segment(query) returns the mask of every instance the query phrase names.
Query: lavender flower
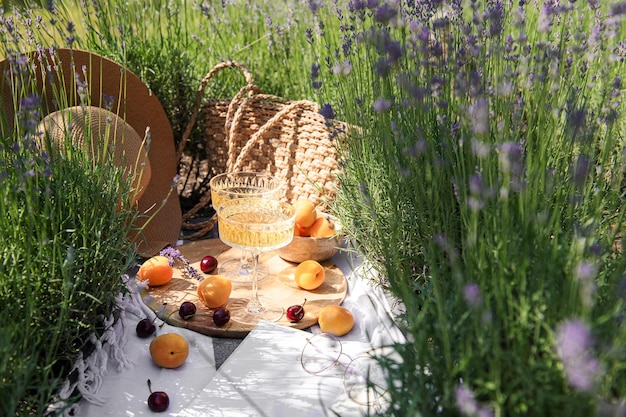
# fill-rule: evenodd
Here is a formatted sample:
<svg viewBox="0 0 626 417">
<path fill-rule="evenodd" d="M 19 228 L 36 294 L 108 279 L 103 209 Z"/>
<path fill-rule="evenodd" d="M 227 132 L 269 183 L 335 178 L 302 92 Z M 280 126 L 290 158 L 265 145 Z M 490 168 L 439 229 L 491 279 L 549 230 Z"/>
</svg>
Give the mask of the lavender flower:
<svg viewBox="0 0 626 417">
<path fill-rule="evenodd" d="M 392 101 L 388 99 L 384 98 L 379 98 L 374 102 L 373 106 L 373 110 L 380 113 L 383 112 L 387 111 L 391 108 L 392 104 Z"/>
<path fill-rule="evenodd" d="M 580 320 L 568 320 L 560 325 L 557 329 L 556 336 L 556 351 L 559 358 L 563 364 L 565 375 L 569 384 L 574 388 L 581 391 L 592 391 L 602 372 L 601 364 L 592 352 L 593 342 L 589 326 Z"/>
<path fill-rule="evenodd" d="M 324 103 L 321 108 L 319 112 L 321 115 L 327 119 L 335 119 L 336 116 L 334 111 L 332 107 L 329 103 Z"/>
<path fill-rule="evenodd" d="M 343 62 L 337 63 L 333 66 L 333 74 L 338 75 L 349 75 L 353 69 L 349 60 L 344 60 Z"/>
<path fill-rule="evenodd" d="M 18 114 L 18 117 L 20 124 L 26 132 L 32 133 L 36 133 L 35 130 L 41 119 L 41 108 L 40 99 L 37 95 L 32 95 L 27 97 L 21 98 Z"/>
<path fill-rule="evenodd" d="M 108 94 L 104 93 L 102 99 L 103 104 L 103 108 L 104 108 L 108 110 L 112 110 L 115 103 L 115 96 Z"/>
<path fill-rule="evenodd" d="M 503 6 L 501 1 L 497 1 L 492 3 L 487 10 L 489 24 L 489 33 L 490 37 L 494 37 L 498 36 L 502 33 L 503 29 L 504 11 Z"/>
<path fill-rule="evenodd" d="M 203 279 L 203 275 L 201 274 L 192 266 L 187 258 L 183 256 L 179 250 L 171 246 L 168 246 L 160 251 L 159 255 L 167 257 L 170 266 L 174 267 L 178 261 L 179 262 L 182 263 L 182 269 L 189 277 L 197 279 L 200 281 Z"/>
<path fill-rule="evenodd" d="M 610 12 L 611 16 L 617 16 L 626 14 L 626 2 L 621 2 L 611 5 L 611 7 Z"/>
<path fill-rule="evenodd" d="M 398 10 L 397 10 L 387 3 L 385 3 L 376 9 L 375 14 L 375 19 L 380 23 L 387 24 L 396 19 L 398 14 Z"/>
<path fill-rule="evenodd" d="M 575 186 L 580 188 L 584 186 L 586 182 L 591 171 L 591 163 L 590 158 L 586 155 L 579 155 L 577 159 L 572 168 L 572 181 Z"/>
<path fill-rule="evenodd" d="M 479 404 L 475 397 L 475 394 L 470 389 L 463 385 L 459 385 L 455 393 L 455 401 L 457 407 L 463 416 L 470 417 L 492 417 L 493 413 L 487 408 Z"/>
<path fill-rule="evenodd" d="M 465 300 L 470 307 L 474 309 L 478 309 L 482 304 L 482 294 L 479 286 L 475 283 L 471 283 L 464 286 L 463 291 L 463 295 Z"/>
<path fill-rule="evenodd" d="M 323 1 L 319 0 L 308 0 L 307 4 L 308 4 L 309 9 L 313 14 L 317 14 L 319 10 L 323 7 Z"/>
<path fill-rule="evenodd" d="M 479 99 L 470 105 L 468 109 L 468 117 L 471 125 L 471 129 L 474 134 L 479 135 L 486 135 L 489 131 L 489 111 L 488 104 L 486 99 Z"/>
<path fill-rule="evenodd" d="M 597 267 L 594 263 L 587 261 L 582 261 L 575 270 L 575 275 L 579 282 L 580 286 L 580 294 L 583 305 L 590 308 L 593 304 L 593 297 L 596 291 L 596 287 Z"/>
<path fill-rule="evenodd" d="M 82 78 L 78 72 L 75 72 L 76 82 L 77 91 L 80 98 L 81 105 L 89 105 L 89 87 L 86 78 Z M 82 70 L 83 74 L 87 74 L 87 68 L 83 65 Z"/>
</svg>

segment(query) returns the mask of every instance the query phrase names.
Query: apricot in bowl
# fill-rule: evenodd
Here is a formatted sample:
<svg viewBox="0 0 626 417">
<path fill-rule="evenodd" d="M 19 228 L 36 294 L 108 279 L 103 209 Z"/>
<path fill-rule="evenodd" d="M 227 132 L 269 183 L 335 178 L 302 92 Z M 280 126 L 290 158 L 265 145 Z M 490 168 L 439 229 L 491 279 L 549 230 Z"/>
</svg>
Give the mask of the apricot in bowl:
<svg viewBox="0 0 626 417">
<path fill-rule="evenodd" d="M 300 263 L 306 260 L 312 260 L 320 262 L 328 259 L 335 255 L 343 243 L 343 236 L 341 232 L 341 227 L 336 218 L 326 213 L 319 213 L 314 223 L 309 227 L 304 230 L 304 235 L 301 235 L 303 229 L 295 228 L 292 242 L 288 245 L 277 250 L 279 257 L 288 262 Z"/>
</svg>

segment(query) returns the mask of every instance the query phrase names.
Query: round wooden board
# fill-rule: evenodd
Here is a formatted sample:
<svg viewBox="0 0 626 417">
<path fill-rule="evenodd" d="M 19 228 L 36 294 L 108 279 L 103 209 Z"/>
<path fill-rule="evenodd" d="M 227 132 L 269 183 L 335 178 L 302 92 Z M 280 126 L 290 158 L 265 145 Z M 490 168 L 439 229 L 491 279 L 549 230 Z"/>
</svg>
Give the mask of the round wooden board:
<svg viewBox="0 0 626 417">
<path fill-rule="evenodd" d="M 294 271 L 298 264 L 285 261 L 273 251 L 261 254 L 260 261 L 269 268 L 269 276 L 259 282 L 259 295 L 268 297 L 282 305 L 285 310 L 291 305 L 302 304 L 306 298 L 304 319 L 296 323 L 289 322 L 284 314 L 277 323 L 294 328 L 303 329 L 316 324 L 322 308 L 328 305 L 338 305 L 342 303 L 347 293 L 347 281 L 341 270 L 329 260 L 320 263 L 325 269 L 325 280 L 321 287 L 312 291 L 303 290 L 296 285 L 294 279 Z M 154 287 L 144 290 L 143 297 L 145 303 L 170 325 L 186 328 L 206 335 L 218 337 L 243 338 L 254 328 L 254 324 L 242 323 L 233 318 L 225 325 L 221 327 L 216 326 L 212 318 L 212 311 L 199 301 L 197 294 L 198 281 L 194 278 L 186 277 L 179 268 L 175 268 L 173 280 L 162 286 Z M 207 255 L 216 256 L 219 264 L 231 259 L 239 259 L 241 250 L 228 247 L 218 239 L 208 239 L 190 243 L 177 247 L 185 258 L 200 272 L 200 260 Z M 251 284 L 234 282 L 232 292 L 226 308 L 232 312 L 246 307 L 246 303 L 251 294 Z M 185 321 L 178 315 L 178 308 L 183 301 L 191 301 L 196 305 L 197 311 L 195 316 Z"/>
</svg>

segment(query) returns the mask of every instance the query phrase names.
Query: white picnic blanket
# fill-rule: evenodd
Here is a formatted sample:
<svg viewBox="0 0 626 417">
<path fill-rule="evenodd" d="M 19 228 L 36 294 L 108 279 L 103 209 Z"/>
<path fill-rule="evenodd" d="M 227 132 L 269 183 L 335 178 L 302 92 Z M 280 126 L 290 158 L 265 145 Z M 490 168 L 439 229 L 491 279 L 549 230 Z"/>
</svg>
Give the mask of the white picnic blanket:
<svg viewBox="0 0 626 417">
<path fill-rule="evenodd" d="M 82 400 L 66 411 L 65 415 L 91 417 L 153 415 L 146 403 L 149 394 L 147 379 L 151 380 L 153 390 L 168 392 L 171 401 L 168 410 L 160 415 L 179 416 L 193 416 L 195 410 L 201 409 L 213 387 L 223 385 L 223 375 L 216 372 L 213 344 L 221 341 L 189 330 L 164 324 L 159 328 L 163 322 L 156 319 L 158 333 L 172 332 L 182 334 L 190 343 L 190 353 L 186 362 L 178 369 L 161 369 L 153 363 L 149 354 L 150 339 L 141 339 L 135 335 L 135 324 L 143 317 L 154 317 L 154 313 L 141 300 L 136 283 L 132 279 L 128 284 L 132 294 L 119 298 L 121 313 L 119 320 L 111 327 L 108 339 L 94 356 L 77 362 L 82 373 L 78 383 L 66 385 L 66 391 L 71 392 L 75 387 L 84 395 Z M 392 305 L 388 296 L 369 280 L 375 273 L 369 265 L 353 254 L 340 251 L 332 260 L 344 273 L 348 282 L 348 292 L 343 304 L 355 316 L 355 325 L 351 332 L 340 339 L 355 347 L 386 345 L 394 341 L 404 341 L 402 334 L 393 324 L 391 317 L 398 305 Z M 236 362 L 242 351 L 252 348 L 264 349 L 257 343 L 252 346 L 245 339 L 223 366 L 223 370 L 238 369 Z M 299 355 L 301 347 L 285 345 L 285 357 Z M 334 403 L 331 393 L 319 407 Z M 320 401 L 315 390 L 310 390 L 311 401 Z M 320 332 L 318 325 L 308 329 L 314 333 Z M 252 405 L 249 413 L 237 415 L 256 415 Z M 299 361 L 291 371 L 299 373 Z M 341 391 L 332 391 L 339 395 Z M 245 373 L 239 377 L 246 377 Z"/>
</svg>

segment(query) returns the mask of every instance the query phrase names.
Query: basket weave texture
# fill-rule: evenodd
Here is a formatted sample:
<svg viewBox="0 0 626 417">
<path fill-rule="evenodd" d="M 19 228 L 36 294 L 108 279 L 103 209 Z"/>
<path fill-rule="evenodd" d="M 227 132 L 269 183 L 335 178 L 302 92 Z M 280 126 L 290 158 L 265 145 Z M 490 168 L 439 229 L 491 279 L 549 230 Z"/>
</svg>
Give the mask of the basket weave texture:
<svg viewBox="0 0 626 417">
<path fill-rule="evenodd" d="M 320 114 L 319 104 L 306 100 L 294 101 L 272 95 L 265 94 L 254 84 L 252 74 L 242 65 L 233 61 L 217 64 L 203 79 L 198 89 L 198 96 L 190 120 L 179 145 L 178 153 L 180 159 L 198 116 L 202 118 L 208 158 L 208 177 L 225 172 L 250 171 L 270 173 L 284 183 L 279 195 L 282 201 L 293 202 L 299 198 L 307 198 L 323 207 L 329 201 L 333 199 L 338 184 L 336 176 L 340 169 L 335 142 L 347 127 L 339 121 L 331 121 Z M 218 72 L 227 68 L 239 69 L 246 78 L 246 84 L 232 99 L 204 100 L 204 92 L 207 84 Z M 185 237 L 192 239 L 202 237 L 212 229 L 216 220 L 215 216 L 208 220 L 199 222 L 193 219 L 198 211 L 210 204 L 210 190 L 208 190 L 198 204 L 183 215 L 183 229 L 197 231 Z"/>
</svg>

